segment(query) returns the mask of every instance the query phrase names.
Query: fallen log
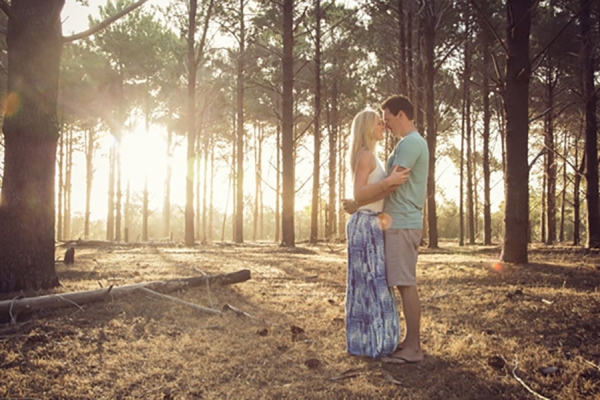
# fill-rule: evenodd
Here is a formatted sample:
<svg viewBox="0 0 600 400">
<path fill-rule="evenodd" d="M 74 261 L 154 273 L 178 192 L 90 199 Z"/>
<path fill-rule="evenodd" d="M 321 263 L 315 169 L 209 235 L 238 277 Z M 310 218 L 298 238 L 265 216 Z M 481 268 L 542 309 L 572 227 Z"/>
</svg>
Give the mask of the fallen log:
<svg viewBox="0 0 600 400">
<path fill-rule="evenodd" d="M 221 286 L 243 282 L 250 279 L 250 270 L 241 270 L 232 273 L 202 276 L 161 281 L 157 281 L 119 286 L 79 292 L 61 293 L 41 296 L 0 301 L 0 321 L 7 321 L 16 322 L 17 317 L 45 309 L 53 309 L 77 306 L 119 298 L 139 288 L 145 288 L 163 293 L 191 287 L 197 287 L 203 285 Z"/>
</svg>

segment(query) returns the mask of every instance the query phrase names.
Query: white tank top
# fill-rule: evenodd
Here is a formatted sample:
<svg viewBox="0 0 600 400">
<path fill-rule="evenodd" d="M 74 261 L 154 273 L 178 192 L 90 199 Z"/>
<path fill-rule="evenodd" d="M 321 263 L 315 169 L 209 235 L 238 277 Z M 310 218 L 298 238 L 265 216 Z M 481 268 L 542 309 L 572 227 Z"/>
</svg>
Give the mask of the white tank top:
<svg viewBox="0 0 600 400">
<path fill-rule="evenodd" d="M 368 178 L 367 184 L 375 183 L 385 178 L 386 174 L 381 162 L 375 155 L 373 155 L 376 165 L 375 169 L 371 172 Z M 359 207 L 358 211 L 359 210 L 370 210 L 378 212 L 382 212 L 384 204 L 384 198 L 375 202 Z"/>
</svg>

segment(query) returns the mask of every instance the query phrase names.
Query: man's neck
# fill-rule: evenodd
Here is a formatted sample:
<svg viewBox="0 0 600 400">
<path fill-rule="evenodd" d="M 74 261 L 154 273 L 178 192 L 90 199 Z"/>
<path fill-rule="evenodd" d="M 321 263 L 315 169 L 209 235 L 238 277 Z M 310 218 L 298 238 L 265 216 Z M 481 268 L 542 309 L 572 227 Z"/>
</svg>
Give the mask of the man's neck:
<svg viewBox="0 0 600 400">
<path fill-rule="evenodd" d="M 412 132 L 416 130 L 414 123 L 410 122 L 412 123 L 407 124 L 401 128 L 400 133 L 400 137 L 403 138 L 405 137 Z"/>
</svg>

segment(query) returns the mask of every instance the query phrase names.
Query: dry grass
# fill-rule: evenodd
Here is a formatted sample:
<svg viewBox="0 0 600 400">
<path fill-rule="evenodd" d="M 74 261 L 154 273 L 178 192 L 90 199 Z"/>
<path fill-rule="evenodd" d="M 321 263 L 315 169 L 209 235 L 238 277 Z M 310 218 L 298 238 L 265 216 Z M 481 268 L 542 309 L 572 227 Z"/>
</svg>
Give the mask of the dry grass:
<svg viewBox="0 0 600 400">
<path fill-rule="evenodd" d="M 536 399 L 515 377 L 541 396 L 553 399 L 600 399 L 600 257 L 569 248 L 532 248 L 529 266 L 498 265 L 499 248 L 459 248 L 447 243 L 437 251 L 422 249 L 419 270 L 420 288 L 423 310 L 422 331 L 426 360 L 418 365 L 384 365 L 379 361 L 349 356 L 345 353 L 344 312 L 345 278 L 345 252 L 340 244 L 333 250 L 329 247 L 302 247 L 293 252 L 270 245 L 212 245 L 195 249 L 146 247 L 142 248 L 78 248 L 74 267 L 58 266 L 62 292 L 85 290 L 106 286 L 198 275 L 197 269 L 213 274 L 251 269 L 252 280 L 226 287 L 189 289 L 170 294 L 195 304 L 219 308 L 228 303 L 255 318 L 224 311 L 220 316 L 203 314 L 188 307 L 138 292 L 113 302 L 40 312 L 12 325 L 0 325 L 0 398 L 97 399 L 133 398 L 214 399 L 361 399 L 382 398 L 419 399 Z"/>
</svg>

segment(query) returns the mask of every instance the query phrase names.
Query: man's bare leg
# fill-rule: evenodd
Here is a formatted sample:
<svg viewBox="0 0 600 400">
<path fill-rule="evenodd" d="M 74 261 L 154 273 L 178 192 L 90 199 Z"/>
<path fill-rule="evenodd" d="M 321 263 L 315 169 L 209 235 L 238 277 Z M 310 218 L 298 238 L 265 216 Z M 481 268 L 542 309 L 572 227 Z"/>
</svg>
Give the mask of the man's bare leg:
<svg viewBox="0 0 600 400">
<path fill-rule="evenodd" d="M 416 286 L 398 286 L 402 300 L 402 305 L 406 323 L 406 336 L 399 346 L 399 350 L 391 356 L 386 358 L 384 361 L 403 363 L 419 362 L 424 358 L 420 342 L 420 322 L 421 312 L 420 301 L 417 288 Z"/>
</svg>

